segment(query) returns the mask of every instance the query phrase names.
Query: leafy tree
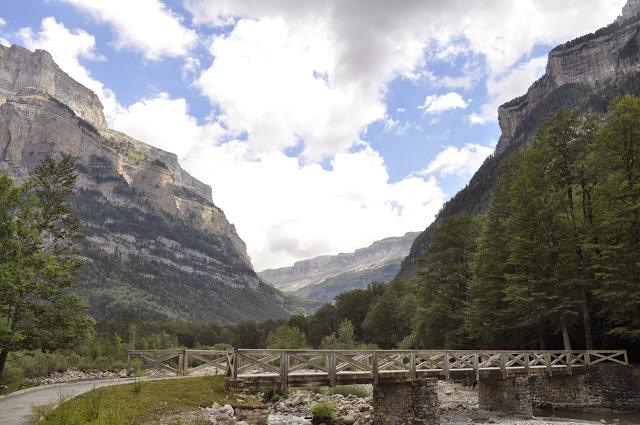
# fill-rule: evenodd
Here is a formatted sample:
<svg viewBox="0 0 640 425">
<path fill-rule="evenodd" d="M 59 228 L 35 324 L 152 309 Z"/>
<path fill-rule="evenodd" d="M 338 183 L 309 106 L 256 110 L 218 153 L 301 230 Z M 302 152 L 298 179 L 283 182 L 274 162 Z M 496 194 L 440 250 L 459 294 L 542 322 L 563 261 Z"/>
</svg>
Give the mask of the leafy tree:
<svg viewBox="0 0 640 425">
<path fill-rule="evenodd" d="M 341 322 L 347 319 L 353 326 L 355 339 L 359 341 L 363 341 L 364 335 L 362 325 L 373 302 L 385 292 L 385 286 L 381 283 L 373 282 L 363 289 L 357 289 L 340 294 L 335 299 L 335 304 L 338 320 Z"/>
<path fill-rule="evenodd" d="M 506 294 L 507 281 L 506 274 L 510 272 L 508 265 L 509 252 L 508 247 L 509 237 L 506 227 L 506 220 L 509 215 L 509 205 L 505 181 L 509 178 L 503 174 L 499 179 L 487 216 L 484 220 L 473 264 L 473 275 L 469 287 L 470 304 L 466 310 L 465 319 L 465 327 L 467 333 L 476 346 L 483 348 L 502 348 L 508 340 L 512 348 L 522 342 L 520 329 L 514 330 L 514 318 L 509 315 Z"/>
<path fill-rule="evenodd" d="M 565 222 L 567 234 L 562 236 L 575 248 L 565 253 L 560 260 L 565 271 L 565 286 L 574 285 L 581 302 L 581 311 L 587 349 L 593 349 L 589 294 L 596 283 L 591 262 L 591 252 L 589 248 L 594 240 L 592 193 L 596 183 L 595 177 L 587 160 L 590 148 L 595 138 L 596 126 L 595 116 L 590 115 L 582 116 L 566 109 L 562 109 L 543 122 L 534 139 L 533 148 L 544 152 L 548 162 L 546 173 L 549 184 L 548 191 L 557 191 L 560 195 L 560 219 Z"/>
<path fill-rule="evenodd" d="M 300 349 L 308 347 L 305 335 L 300 329 L 283 324 L 274 331 L 270 333 L 267 339 L 267 347 L 273 349 Z"/>
<path fill-rule="evenodd" d="M 309 318 L 309 323 L 307 329 L 307 338 L 311 346 L 316 347 L 320 346 L 322 338 L 336 331 L 338 326 L 336 314 L 336 307 L 331 304 L 327 304 L 319 309 L 313 316 Z"/>
<path fill-rule="evenodd" d="M 599 232 L 597 266 L 597 277 L 601 283 L 596 293 L 604 303 L 604 313 L 613 326 L 609 333 L 634 341 L 640 341 L 640 144 L 640 98 L 625 96 L 612 103 L 609 120 L 599 134 L 592 158 L 593 163 L 600 182 L 594 195 L 598 220 L 597 225 Z"/>
<path fill-rule="evenodd" d="M 93 321 L 85 315 L 86 305 L 71 293 L 75 278 L 83 262 L 77 257 L 73 242 L 80 237 L 78 218 L 68 204 L 68 199 L 73 193 L 77 177 L 72 159 L 66 155 L 61 161 L 46 158 L 22 185 L 16 186 L 8 177 L 0 177 L 0 374 L 4 368 L 9 351 L 37 349 L 48 350 L 77 346 L 80 341 L 86 337 Z"/>
<path fill-rule="evenodd" d="M 366 342 L 372 343 L 383 348 L 393 348 L 399 345 L 404 338 L 412 332 L 412 321 L 417 302 L 417 299 L 411 287 L 407 285 L 397 285 L 386 289 L 384 294 L 378 298 L 372 305 L 370 310 L 367 314 L 362 326 Z"/>
<path fill-rule="evenodd" d="M 469 285 L 472 275 L 472 263 L 479 231 L 478 219 L 468 215 L 457 215 L 444 220 L 439 229 L 427 255 L 423 258 L 419 275 L 421 283 L 420 294 L 420 305 L 416 314 L 413 341 L 417 346 L 426 348 L 461 347 L 465 346 L 464 317 L 463 312 L 469 301 Z"/>
<path fill-rule="evenodd" d="M 353 324 L 348 320 L 343 320 L 339 325 L 337 333 L 333 333 L 323 338 L 321 344 L 321 348 L 326 349 L 352 349 L 356 348 L 356 342 Z"/>
<path fill-rule="evenodd" d="M 244 321 L 233 326 L 234 330 L 234 338 L 233 345 L 237 348 L 258 348 L 262 347 L 263 335 L 260 331 L 257 324 L 252 321 Z"/>
</svg>

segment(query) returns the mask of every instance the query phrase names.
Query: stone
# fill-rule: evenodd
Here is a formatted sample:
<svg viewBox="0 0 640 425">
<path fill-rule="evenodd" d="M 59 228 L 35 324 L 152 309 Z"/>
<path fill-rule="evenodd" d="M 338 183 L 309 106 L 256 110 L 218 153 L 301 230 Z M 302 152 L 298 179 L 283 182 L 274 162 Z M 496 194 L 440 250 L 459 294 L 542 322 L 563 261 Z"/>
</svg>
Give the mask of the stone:
<svg viewBox="0 0 640 425">
<path fill-rule="evenodd" d="M 573 375 L 532 376 L 529 381 L 532 402 L 536 407 L 577 409 L 594 408 L 602 408 L 618 410 L 640 410 L 640 378 L 633 373 L 633 368 L 625 365 L 607 364 L 600 364 L 590 368 L 584 374 L 576 370 Z"/>
<path fill-rule="evenodd" d="M 507 413 L 527 418 L 533 417 L 530 389 L 527 376 L 520 376 L 504 378 L 493 376 L 481 378 L 478 384 L 478 393 L 479 405 L 482 409 L 498 411 L 502 413 Z"/>
<path fill-rule="evenodd" d="M 437 379 L 429 378 L 410 382 L 388 383 L 381 383 L 374 385 L 373 398 L 373 425 L 417 424 L 432 425 L 439 424 L 438 408 Z"/>
<path fill-rule="evenodd" d="M 345 425 L 353 425 L 355 422 L 355 420 L 354 416 L 353 416 L 347 415 L 349 416 L 344 416 L 340 418 L 340 422 Z"/>
</svg>

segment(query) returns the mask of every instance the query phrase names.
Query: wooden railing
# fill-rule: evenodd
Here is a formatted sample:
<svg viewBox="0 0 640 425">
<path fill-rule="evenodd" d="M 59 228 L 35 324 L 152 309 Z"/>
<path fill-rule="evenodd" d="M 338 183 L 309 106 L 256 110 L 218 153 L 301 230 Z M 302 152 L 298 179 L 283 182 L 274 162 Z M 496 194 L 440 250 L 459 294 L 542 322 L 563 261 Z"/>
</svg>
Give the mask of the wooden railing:
<svg viewBox="0 0 640 425">
<path fill-rule="evenodd" d="M 235 382 L 242 382 L 255 386 L 278 386 L 285 388 L 289 386 L 320 385 L 334 386 L 340 383 L 377 383 L 381 380 L 412 380 L 424 375 L 449 379 L 454 375 L 480 378 L 481 373 L 497 373 L 503 376 L 512 375 L 552 374 L 558 372 L 572 374 L 574 369 L 585 368 L 605 362 L 629 365 L 626 350 L 560 351 L 476 351 L 454 350 L 450 351 L 432 350 L 282 350 L 237 349 L 225 351 L 197 350 L 146 350 L 129 352 L 129 371 L 137 358 L 141 361 L 140 368 L 156 368 L 183 375 L 187 375 L 207 367 L 211 373 L 225 374 Z"/>
</svg>

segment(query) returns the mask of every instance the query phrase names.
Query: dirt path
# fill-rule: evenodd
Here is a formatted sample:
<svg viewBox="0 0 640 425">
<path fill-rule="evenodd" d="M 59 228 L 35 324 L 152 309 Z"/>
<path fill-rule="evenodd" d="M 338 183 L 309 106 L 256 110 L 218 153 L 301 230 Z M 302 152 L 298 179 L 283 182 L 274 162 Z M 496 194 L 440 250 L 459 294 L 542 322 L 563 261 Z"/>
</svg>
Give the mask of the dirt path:
<svg viewBox="0 0 640 425">
<path fill-rule="evenodd" d="M 32 406 L 44 406 L 55 402 L 61 398 L 71 398 L 87 392 L 95 388 L 116 385 L 126 384 L 135 382 L 135 378 L 114 378 L 109 379 L 46 385 L 18 391 L 0 398 L 0 424 L 5 425 L 24 425 L 29 424 L 32 417 Z M 142 378 L 141 381 L 147 381 L 165 379 L 176 379 L 176 377 L 170 377 L 168 378 Z"/>
</svg>

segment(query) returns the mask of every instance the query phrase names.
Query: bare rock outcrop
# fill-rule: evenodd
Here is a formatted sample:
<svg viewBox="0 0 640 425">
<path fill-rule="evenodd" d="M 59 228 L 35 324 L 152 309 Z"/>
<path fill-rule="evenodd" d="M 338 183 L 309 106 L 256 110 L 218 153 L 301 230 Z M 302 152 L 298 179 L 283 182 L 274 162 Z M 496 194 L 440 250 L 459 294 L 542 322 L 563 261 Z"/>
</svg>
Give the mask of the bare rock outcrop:
<svg viewBox="0 0 640 425">
<path fill-rule="evenodd" d="M 31 52 L 18 46 L 0 47 L 0 172 L 21 182 L 45 156 L 70 155 L 75 158 L 79 177 L 77 194 L 73 201 L 80 215 L 86 237 L 79 243 L 81 253 L 88 261 L 82 272 L 80 293 L 89 303 L 93 315 L 100 319 L 119 318 L 125 311 L 134 310 L 140 319 L 161 320 L 202 320 L 224 322 L 285 317 L 289 308 L 296 308 L 275 289 L 261 281 L 253 270 L 245 245 L 223 212 L 213 201 L 211 188 L 194 178 L 181 168 L 175 155 L 149 145 L 106 127 L 101 105 L 96 95 L 61 71 L 46 51 Z"/>
</svg>

